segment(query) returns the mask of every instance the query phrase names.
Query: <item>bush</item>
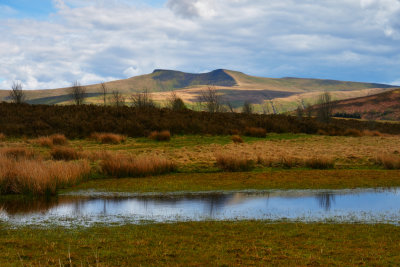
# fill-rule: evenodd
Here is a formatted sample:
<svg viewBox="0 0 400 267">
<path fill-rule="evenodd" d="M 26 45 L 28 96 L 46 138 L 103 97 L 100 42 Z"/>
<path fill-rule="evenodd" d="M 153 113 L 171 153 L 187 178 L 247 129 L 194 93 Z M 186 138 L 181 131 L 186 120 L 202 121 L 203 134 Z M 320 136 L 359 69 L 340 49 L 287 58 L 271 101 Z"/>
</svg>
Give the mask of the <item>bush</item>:
<svg viewBox="0 0 400 267">
<path fill-rule="evenodd" d="M 151 132 L 149 136 L 147 137 L 150 139 L 158 141 L 169 141 L 171 139 L 171 135 L 169 131 L 167 130 L 159 132 L 155 131 Z"/>
<path fill-rule="evenodd" d="M 67 161 L 72 160 L 76 160 L 80 158 L 81 158 L 81 156 L 79 152 L 72 148 L 64 147 L 56 147 L 52 149 L 50 153 L 51 155 L 54 160 L 63 160 Z"/>
<path fill-rule="evenodd" d="M 376 162 L 380 165 L 387 169 L 400 169 L 400 157 L 394 155 L 388 154 L 381 154 L 383 155 L 379 155 L 376 159 Z"/>
<path fill-rule="evenodd" d="M 4 141 L 6 138 L 5 134 L 1 133 L 0 134 L 0 141 Z"/>
<path fill-rule="evenodd" d="M 364 135 L 363 134 L 360 130 L 354 129 L 348 129 L 344 131 L 343 135 L 346 136 L 360 137 Z"/>
<path fill-rule="evenodd" d="M 232 137 L 231 135 L 231 140 L 235 143 L 242 143 L 244 142 L 242 138 L 238 135 L 233 135 Z"/>
<path fill-rule="evenodd" d="M 125 142 L 127 137 L 123 135 L 111 133 L 92 133 L 90 137 L 90 138 L 95 140 L 103 144 L 118 144 L 124 142 Z"/>
<path fill-rule="evenodd" d="M 383 136 L 383 134 L 378 131 L 376 131 L 364 130 L 363 133 L 363 135 L 368 136 L 375 136 L 375 137 L 379 136 Z"/>
<path fill-rule="evenodd" d="M 1 194 L 17 194 L 28 193 L 38 195 L 51 194 L 55 194 L 58 189 L 67 186 L 75 184 L 89 175 L 91 171 L 90 165 L 87 161 L 73 162 L 61 162 L 32 160 L 20 160 L 10 159 L 0 155 L 0 190 Z"/>
<path fill-rule="evenodd" d="M 216 162 L 218 167 L 225 171 L 233 171 L 231 172 L 240 171 L 248 171 L 253 169 L 254 167 L 254 161 L 240 155 L 225 155 L 220 154 L 216 155 Z"/>
<path fill-rule="evenodd" d="M 304 165 L 309 168 L 316 169 L 330 169 L 334 168 L 334 160 L 329 158 L 319 157 L 314 157 L 305 160 Z"/>
<path fill-rule="evenodd" d="M 246 127 L 245 130 L 244 134 L 247 136 L 255 137 L 264 138 L 266 137 L 267 131 L 265 129 L 256 127 Z"/>
<path fill-rule="evenodd" d="M 101 166 L 103 173 L 109 175 L 113 177 L 140 177 L 153 175 L 157 175 L 167 173 L 175 171 L 177 168 L 176 164 L 171 161 L 166 159 L 153 156 L 143 157 L 135 157 L 128 155 L 114 154 L 116 155 L 110 155 L 101 161 Z"/>
</svg>

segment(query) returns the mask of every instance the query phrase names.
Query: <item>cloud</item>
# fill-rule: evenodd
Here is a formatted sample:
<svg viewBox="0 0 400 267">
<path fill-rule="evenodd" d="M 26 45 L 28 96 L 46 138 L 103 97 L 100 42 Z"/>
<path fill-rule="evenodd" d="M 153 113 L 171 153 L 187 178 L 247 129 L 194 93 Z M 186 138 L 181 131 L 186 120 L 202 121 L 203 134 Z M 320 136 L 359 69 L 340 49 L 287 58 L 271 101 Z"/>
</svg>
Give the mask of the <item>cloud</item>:
<svg viewBox="0 0 400 267">
<path fill-rule="evenodd" d="M 75 79 L 85 84 L 129 77 L 150 72 L 155 68 L 176 69 L 192 72 L 222 68 L 233 69 L 256 75 L 279 77 L 286 76 L 296 76 L 381 82 L 397 80 L 400 69 L 400 2 L 396 0 L 330 0 L 326 1 L 262 0 L 167 0 L 164 6 L 153 7 L 141 1 L 136 2 L 124 0 L 52 0 L 57 11 L 46 20 L 24 19 L 0 19 L 0 70 L 0 88 L 6 88 L 15 80 L 21 80 L 25 88 L 33 89 L 69 86 Z"/>
</svg>

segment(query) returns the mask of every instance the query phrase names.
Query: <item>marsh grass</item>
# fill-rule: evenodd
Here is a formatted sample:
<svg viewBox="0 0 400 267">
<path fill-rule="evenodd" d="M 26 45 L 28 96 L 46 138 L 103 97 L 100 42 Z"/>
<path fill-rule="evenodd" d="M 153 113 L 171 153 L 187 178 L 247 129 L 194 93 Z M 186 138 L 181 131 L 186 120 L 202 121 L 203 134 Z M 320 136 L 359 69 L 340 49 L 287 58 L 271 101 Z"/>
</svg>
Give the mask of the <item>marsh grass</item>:
<svg viewBox="0 0 400 267">
<path fill-rule="evenodd" d="M 333 159 L 332 158 L 324 157 L 311 157 L 313 158 L 308 158 L 304 160 L 304 163 L 305 167 L 311 168 L 314 169 L 332 169 L 335 167 L 335 163 Z"/>
<path fill-rule="evenodd" d="M 37 156 L 33 150 L 23 147 L 7 147 L 0 149 L 0 156 L 2 155 L 7 158 L 12 159 L 18 160 L 23 159 L 32 159 L 36 157 L 38 157 Z"/>
<path fill-rule="evenodd" d="M 242 140 L 241 136 L 237 135 L 233 135 L 232 137 L 231 135 L 231 140 L 235 143 L 244 143 L 243 138 Z"/>
<path fill-rule="evenodd" d="M 397 169 L 395 170 L 400 169 L 400 157 L 396 155 L 388 154 L 381 154 L 376 157 L 376 163 L 382 166 L 386 169 L 392 170 Z"/>
<path fill-rule="evenodd" d="M 267 134 L 267 132 L 264 128 L 254 127 L 246 127 L 244 131 L 244 135 L 254 137 L 265 138 Z"/>
<path fill-rule="evenodd" d="M 36 195 L 51 194 L 55 194 L 59 188 L 75 184 L 89 176 L 91 172 L 91 168 L 88 161 L 71 162 L 32 160 L 24 159 L 18 160 L 0 156 L 0 190 L 2 194 L 32 194 Z"/>
<path fill-rule="evenodd" d="M 99 133 L 95 132 L 90 135 L 90 138 L 94 140 L 103 144 L 119 144 L 125 142 L 127 138 L 125 135 L 116 134 L 112 133 Z"/>
<path fill-rule="evenodd" d="M 115 154 L 109 154 L 101 161 L 100 165 L 103 173 L 113 177 L 139 177 L 162 174 L 171 172 L 176 171 L 177 167 L 175 163 L 167 159 L 155 156 L 144 156 L 136 157 L 131 155 Z"/>
<path fill-rule="evenodd" d="M 5 141 L 6 139 L 6 135 L 2 133 L 0 133 L 0 141 Z"/>
<path fill-rule="evenodd" d="M 225 171 L 235 172 L 238 171 L 248 171 L 252 170 L 255 166 L 255 162 L 251 159 L 246 156 L 237 154 L 218 154 L 214 157 L 216 158 L 216 163 L 218 167 Z"/>
<path fill-rule="evenodd" d="M 56 146 L 58 147 L 53 147 L 51 151 L 50 152 L 51 157 L 55 160 L 63 160 L 67 161 L 76 160 L 82 158 L 82 154 L 73 148 L 68 147 Z"/>
<path fill-rule="evenodd" d="M 68 142 L 67 138 L 62 134 L 52 134 L 54 135 L 38 137 L 37 139 L 33 139 L 32 142 L 44 147 L 51 147 L 55 145 L 66 145 Z"/>
<path fill-rule="evenodd" d="M 170 131 L 166 130 L 160 132 L 156 131 L 151 132 L 149 136 L 148 137 L 149 139 L 157 141 L 170 141 L 171 137 Z"/>
</svg>

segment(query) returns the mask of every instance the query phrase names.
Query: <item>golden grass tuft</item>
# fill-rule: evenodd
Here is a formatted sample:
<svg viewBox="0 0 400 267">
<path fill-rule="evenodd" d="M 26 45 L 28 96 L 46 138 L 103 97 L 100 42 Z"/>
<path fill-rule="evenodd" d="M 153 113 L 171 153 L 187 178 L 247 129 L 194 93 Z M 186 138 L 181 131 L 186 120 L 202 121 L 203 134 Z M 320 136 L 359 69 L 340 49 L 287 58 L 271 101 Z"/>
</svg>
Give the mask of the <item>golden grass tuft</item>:
<svg viewBox="0 0 400 267">
<path fill-rule="evenodd" d="M 391 170 L 396 169 L 400 169 L 400 157 L 396 155 L 386 154 L 380 154 L 382 155 L 378 155 L 376 159 L 376 163 L 383 166 L 385 169 L 389 169 Z"/>
<path fill-rule="evenodd" d="M 81 155 L 79 152 L 72 148 L 66 147 L 54 147 L 50 152 L 51 157 L 55 160 L 66 160 L 64 161 L 76 160 L 83 157 Z"/>
<path fill-rule="evenodd" d="M 38 137 L 38 138 L 33 140 L 33 142 L 41 146 L 46 147 L 51 147 L 54 145 L 64 145 L 68 143 L 68 141 L 66 137 L 64 135 L 60 134 L 54 134 L 54 135 Z"/>
<path fill-rule="evenodd" d="M 379 136 L 383 136 L 383 134 L 378 131 L 376 131 L 364 130 L 363 133 L 364 136 L 372 136 L 376 137 Z"/>
<path fill-rule="evenodd" d="M 304 162 L 305 167 L 306 167 L 314 169 L 333 169 L 335 165 L 334 161 L 332 158 L 322 157 L 313 157 L 311 158 L 305 159 Z"/>
<path fill-rule="evenodd" d="M 12 159 L 18 160 L 23 159 L 32 159 L 36 157 L 36 156 L 33 150 L 23 147 L 6 147 L 1 149 L 0 150 L 0 155 L 1 155 L 7 158 Z"/>
<path fill-rule="evenodd" d="M 231 135 L 231 140 L 235 143 L 244 143 L 243 138 L 242 140 L 241 136 L 237 135 L 233 135 L 232 137 Z"/>
<path fill-rule="evenodd" d="M 257 127 L 247 127 L 246 129 L 245 127 L 244 135 L 247 136 L 255 137 L 264 138 L 266 137 L 267 131 L 265 129 Z"/>
<path fill-rule="evenodd" d="M 359 131 L 361 130 L 353 129 L 348 129 L 344 131 L 343 135 L 346 136 L 358 137 L 362 137 L 364 135 L 363 132 Z"/>
<path fill-rule="evenodd" d="M 233 154 L 225 155 L 227 154 L 217 154 L 216 157 L 216 163 L 218 167 L 225 171 L 230 171 L 234 172 L 239 171 L 248 171 L 253 169 L 255 164 L 254 160 L 252 160 L 247 157 L 243 155 Z"/>
<path fill-rule="evenodd" d="M 20 160 L 10 159 L 0 155 L 0 192 L 3 194 L 24 194 L 28 193 L 38 195 L 51 194 L 55 194 L 59 188 L 75 184 L 77 183 L 89 175 L 92 170 L 88 161 L 70 162 L 61 162 L 34 160 Z"/>
<path fill-rule="evenodd" d="M 171 137 L 170 131 L 166 130 L 160 132 L 156 131 L 151 132 L 149 136 L 147 137 L 150 139 L 158 141 L 170 141 Z"/>
<path fill-rule="evenodd" d="M 0 141 L 2 141 L 6 140 L 6 135 L 2 133 L 0 133 Z"/>
<path fill-rule="evenodd" d="M 176 171 L 177 167 L 175 163 L 167 159 L 154 156 L 147 156 L 135 157 L 130 155 L 116 154 L 112 155 L 108 153 L 108 156 L 102 160 L 100 164 L 102 172 L 113 177 L 139 177 L 162 174 L 171 172 Z"/>
<path fill-rule="evenodd" d="M 97 133 L 97 132 L 91 134 L 90 138 L 95 140 L 103 144 L 117 144 L 125 142 L 127 138 L 125 135 L 116 134 L 112 133 Z"/>
</svg>

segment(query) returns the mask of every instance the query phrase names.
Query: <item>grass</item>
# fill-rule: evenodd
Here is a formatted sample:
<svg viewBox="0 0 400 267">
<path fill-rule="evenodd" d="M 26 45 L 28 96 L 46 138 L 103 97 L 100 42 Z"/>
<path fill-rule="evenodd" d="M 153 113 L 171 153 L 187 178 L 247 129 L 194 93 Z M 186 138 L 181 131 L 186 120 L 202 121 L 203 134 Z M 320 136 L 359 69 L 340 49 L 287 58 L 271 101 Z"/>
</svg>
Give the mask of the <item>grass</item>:
<svg viewBox="0 0 400 267">
<path fill-rule="evenodd" d="M 216 160 L 217 166 L 223 170 L 224 171 L 234 171 L 232 172 L 241 171 L 248 171 L 253 169 L 254 167 L 254 161 L 248 158 L 241 155 L 229 154 L 230 155 L 223 154 L 220 154 L 216 155 Z"/>
<path fill-rule="evenodd" d="M 160 132 L 156 131 L 151 132 L 149 136 L 148 137 L 149 139 L 157 141 L 170 141 L 171 137 L 170 131 L 166 130 Z"/>
<path fill-rule="evenodd" d="M 89 175 L 91 171 L 91 167 L 87 161 L 73 162 L 60 162 L 22 159 L 20 160 L 10 159 L 0 155 L 0 190 L 1 194 L 32 194 L 36 195 L 51 194 L 55 194 L 59 188 L 76 184 Z"/>
<path fill-rule="evenodd" d="M 386 154 L 382 154 L 378 156 L 376 160 L 378 164 L 382 165 L 385 168 L 390 170 L 395 169 L 400 169 L 400 158 L 398 155 Z"/>
<path fill-rule="evenodd" d="M 92 133 L 90 137 L 92 139 L 103 144 L 118 144 L 122 143 L 126 141 L 127 137 L 123 135 L 111 133 Z"/>
<path fill-rule="evenodd" d="M 52 134 L 54 135 L 47 136 L 43 136 L 33 140 L 33 142 L 41 146 L 46 147 L 51 147 L 54 145 L 66 145 L 68 142 L 67 138 L 64 135 L 60 134 Z"/>
<path fill-rule="evenodd" d="M 171 161 L 164 158 L 156 157 L 155 156 L 149 157 L 136 157 L 129 155 L 116 154 L 112 155 L 110 155 L 102 160 L 100 165 L 101 165 L 102 172 L 113 177 L 138 177 L 161 174 L 176 171 L 176 165 Z"/>
<path fill-rule="evenodd" d="M 32 159 L 36 157 L 34 150 L 28 148 L 22 147 L 7 147 L 0 149 L 0 157 L 1 155 L 7 158 L 16 160 L 23 159 Z"/>
<path fill-rule="evenodd" d="M 254 137 L 265 138 L 267 134 L 267 131 L 265 129 L 256 127 L 247 127 L 246 129 L 245 127 L 244 135 Z"/>
<path fill-rule="evenodd" d="M 260 221 L 240 221 L 236 222 L 196 222 L 115 226 L 97 226 L 89 228 L 53 228 L 41 229 L 26 227 L 10 229 L 0 223 L 0 261 L 3 266 L 31 265 L 40 266 L 70 265 L 79 266 L 129 266 L 133 265 L 156 266 L 231 266 L 241 265 L 274 266 L 280 265 L 289 266 L 332 266 L 357 266 L 361 265 L 378 266 L 396 266 L 400 260 L 400 228 L 392 225 L 327 224 L 275 223 Z"/>
<path fill-rule="evenodd" d="M 357 188 L 392 187 L 400 187 L 400 171 L 394 170 L 303 170 L 299 169 L 283 170 L 271 170 L 270 171 L 256 172 L 212 173 L 177 173 L 141 178 L 99 179 L 87 181 L 67 190 L 61 192 L 69 192 L 79 190 L 92 190 L 118 192 L 168 192 L 187 191 L 191 192 L 200 191 L 225 190 L 242 190 L 253 189 L 257 190 L 274 189 L 334 189 Z"/>
<path fill-rule="evenodd" d="M 50 151 L 51 157 L 55 160 L 66 160 L 64 161 L 76 160 L 82 157 L 81 153 L 80 153 L 73 148 L 67 147 L 55 147 Z"/>
</svg>

